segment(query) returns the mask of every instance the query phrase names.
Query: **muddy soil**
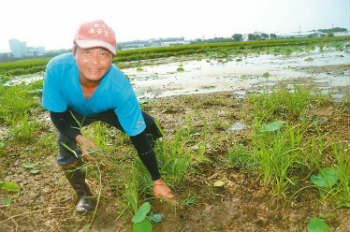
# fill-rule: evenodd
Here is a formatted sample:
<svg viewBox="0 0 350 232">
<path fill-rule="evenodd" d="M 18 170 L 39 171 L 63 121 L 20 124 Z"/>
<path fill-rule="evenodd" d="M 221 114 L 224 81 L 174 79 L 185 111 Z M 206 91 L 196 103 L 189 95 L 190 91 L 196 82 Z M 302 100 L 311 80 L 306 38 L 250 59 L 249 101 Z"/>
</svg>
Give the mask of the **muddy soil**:
<svg viewBox="0 0 350 232">
<path fill-rule="evenodd" d="M 174 193 L 179 204 L 175 208 L 166 203 L 151 199 L 152 212 L 164 214 L 163 221 L 153 226 L 155 232 L 173 231 L 175 232 L 186 231 L 306 231 L 306 225 L 312 217 L 332 213 L 332 217 L 326 220 L 332 231 L 349 231 L 349 208 L 336 209 L 332 206 L 321 202 L 317 190 L 311 188 L 301 192 L 297 197 L 279 201 L 262 182 L 260 177 L 253 173 L 247 173 L 227 166 L 224 160 L 231 142 L 249 143 L 250 128 L 234 132 L 226 129 L 236 122 L 245 122 L 249 126 L 249 120 L 245 114 L 248 108 L 247 101 L 229 92 L 215 94 L 184 96 L 158 99 L 142 106 L 145 110 L 158 119 L 167 137 L 171 138 L 179 127 L 185 126 L 190 115 L 193 125 L 201 129 L 204 125 L 196 114 L 196 108 L 209 124 L 209 135 L 211 140 L 206 155 L 212 161 L 196 166 L 197 173 L 191 173 L 183 186 L 174 186 Z M 93 214 L 82 216 L 74 213 L 75 196 L 55 161 L 55 145 L 50 145 L 55 139 L 55 133 L 49 121 L 42 121 L 43 125 L 38 136 L 48 137 L 48 140 L 40 140 L 35 144 L 19 144 L 7 149 L 7 155 L 1 157 L 2 174 L 5 181 L 12 181 L 22 187 L 18 195 L 3 191 L 0 192 L 1 200 L 14 195 L 11 206 L 0 205 L 0 232 L 21 231 L 85 231 L 87 224 L 92 220 Z M 113 231 L 132 231 L 130 222 L 132 215 L 128 214 L 118 217 L 117 211 L 122 209 L 116 200 L 117 196 L 112 186 L 111 178 L 102 172 L 103 187 L 99 208 L 93 225 L 90 231 L 102 232 Z M 313 111 L 312 115 L 325 119 L 328 123 L 322 128 L 324 133 L 332 133 L 332 138 L 349 141 L 349 110 L 340 103 L 334 103 Z M 22 164 L 40 162 L 40 173 L 33 175 Z M 223 180 L 226 184 L 222 187 L 213 187 L 215 180 Z M 91 180 L 90 185 L 97 191 L 97 181 Z M 222 126 L 213 122 L 220 121 Z"/>
<path fill-rule="evenodd" d="M 149 201 L 152 205 L 152 212 L 163 214 L 163 222 L 153 225 L 153 231 L 162 232 L 203 231 L 208 232 L 233 231 L 306 231 L 306 226 L 312 217 L 333 215 L 325 219 L 331 231 L 350 231 L 350 212 L 348 208 L 335 208 L 333 204 L 322 202 L 316 189 L 307 187 L 296 196 L 290 196 L 285 199 L 277 199 L 263 183 L 261 176 L 253 172 L 246 172 L 226 164 L 226 156 L 233 142 L 249 145 L 252 120 L 249 114 L 250 108 L 245 95 L 250 93 L 250 89 L 242 93 L 230 91 L 224 92 L 159 98 L 143 105 L 144 110 L 148 112 L 158 120 L 166 136 L 171 139 L 179 128 L 186 126 L 190 117 L 192 126 L 202 130 L 204 126 L 197 112 L 205 119 L 209 127 L 208 135 L 210 139 L 205 154 L 209 161 L 197 164 L 182 186 L 172 186 L 178 205 L 174 207 L 166 202 L 160 202 L 149 196 L 142 196 L 141 201 Z M 83 216 L 75 213 L 74 208 L 76 197 L 55 161 L 57 152 L 56 137 L 55 130 L 45 114 L 35 116 L 42 126 L 35 133 L 33 140 L 20 143 L 14 143 L 6 127 L 0 125 L 0 170 L 0 179 L 18 184 L 21 189 L 19 193 L 0 190 L 0 232 L 20 231 L 18 232 L 47 231 L 58 232 L 87 231 L 88 226 L 94 217 L 93 213 Z M 131 214 L 126 213 L 119 217 L 118 213 L 123 207 L 117 203 L 118 194 L 111 175 L 114 171 L 105 167 L 102 171 L 102 189 L 99 207 L 90 231 L 100 232 L 119 231 L 132 231 Z M 342 102 L 333 102 L 310 111 L 310 117 L 321 119 L 325 122 L 320 129 L 331 140 L 349 143 L 350 134 L 349 105 Z M 310 66 L 302 71 L 316 76 L 324 74 L 337 78 L 338 72 L 349 73 L 349 65 Z M 302 76 L 288 80 L 280 80 L 277 87 L 288 87 L 292 85 L 311 86 L 316 85 L 314 81 Z M 345 98 L 349 99 L 348 86 L 333 86 L 332 91 L 341 94 L 341 101 Z M 39 173 L 34 174 L 22 164 L 39 162 Z M 229 130 L 236 123 L 244 123 L 248 128 L 241 130 Z M 88 177 L 90 186 L 94 189 L 94 193 L 98 193 L 98 182 Z M 131 158 L 121 150 L 114 152 L 125 160 Z M 226 185 L 214 188 L 213 183 L 218 180 L 223 180 Z M 254 91 L 262 89 L 267 86 L 254 85 Z M 192 149 L 195 153 L 199 146 L 193 145 Z M 131 147 L 130 142 L 126 142 L 125 146 Z"/>
</svg>

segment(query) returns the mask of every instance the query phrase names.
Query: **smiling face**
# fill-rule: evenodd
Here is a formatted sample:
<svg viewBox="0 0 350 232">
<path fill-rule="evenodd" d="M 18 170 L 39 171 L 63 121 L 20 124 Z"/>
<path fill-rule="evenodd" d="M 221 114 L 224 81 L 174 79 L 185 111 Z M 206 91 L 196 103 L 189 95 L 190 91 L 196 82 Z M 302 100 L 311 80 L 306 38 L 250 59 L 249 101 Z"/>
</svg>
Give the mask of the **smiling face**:
<svg viewBox="0 0 350 232">
<path fill-rule="evenodd" d="M 77 46 L 75 52 L 74 57 L 76 61 L 78 68 L 79 68 L 80 78 L 87 82 L 99 82 L 109 69 L 112 63 L 113 56 L 108 50 L 99 47 L 95 48 L 82 48 Z"/>
</svg>

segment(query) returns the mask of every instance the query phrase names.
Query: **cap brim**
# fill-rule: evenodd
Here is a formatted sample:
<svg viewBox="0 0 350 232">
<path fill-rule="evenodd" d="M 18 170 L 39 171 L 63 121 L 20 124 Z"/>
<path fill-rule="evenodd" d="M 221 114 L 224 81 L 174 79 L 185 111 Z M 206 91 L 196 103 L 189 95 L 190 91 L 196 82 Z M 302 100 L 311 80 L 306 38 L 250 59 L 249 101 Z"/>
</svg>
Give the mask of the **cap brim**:
<svg viewBox="0 0 350 232">
<path fill-rule="evenodd" d="M 84 48 L 102 47 L 104 48 L 111 52 L 114 55 L 116 55 L 116 48 L 110 44 L 105 42 L 106 41 L 96 40 L 76 40 L 74 41 L 79 47 Z"/>
</svg>

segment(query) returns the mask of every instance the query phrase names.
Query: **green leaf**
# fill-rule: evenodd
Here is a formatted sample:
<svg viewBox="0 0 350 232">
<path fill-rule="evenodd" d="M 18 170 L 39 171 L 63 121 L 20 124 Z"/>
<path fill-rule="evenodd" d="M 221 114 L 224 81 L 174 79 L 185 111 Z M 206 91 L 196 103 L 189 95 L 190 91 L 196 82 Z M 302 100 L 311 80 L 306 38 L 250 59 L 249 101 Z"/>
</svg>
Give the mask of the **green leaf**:
<svg viewBox="0 0 350 232">
<path fill-rule="evenodd" d="M 16 184 L 12 182 L 4 182 L 3 184 L 2 182 L 1 188 L 9 191 L 20 191 L 20 187 Z"/>
<path fill-rule="evenodd" d="M 277 122 L 273 122 L 266 125 L 261 129 L 258 131 L 263 132 L 268 132 L 275 131 L 280 129 L 282 125 L 286 123 L 285 121 L 275 121 Z"/>
<path fill-rule="evenodd" d="M 151 221 L 156 223 L 160 223 L 162 220 L 162 214 L 153 214 L 150 218 Z"/>
<path fill-rule="evenodd" d="M 152 232 L 152 226 L 151 222 L 147 219 L 144 220 L 139 223 L 134 224 L 133 227 L 133 232 Z"/>
<path fill-rule="evenodd" d="M 307 227 L 308 232 L 328 232 L 328 226 L 323 220 L 316 217 L 315 217 L 311 219 Z"/>
<path fill-rule="evenodd" d="M 146 216 L 149 212 L 151 208 L 151 206 L 149 202 L 146 202 L 142 204 L 137 211 L 135 215 L 132 219 L 132 221 L 134 224 L 142 222 L 145 218 Z"/>
<path fill-rule="evenodd" d="M 39 170 L 31 170 L 30 173 L 35 174 L 37 174 L 41 171 Z"/>
<path fill-rule="evenodd" d="M 23 167 L 30 169 L 33 168 L 39 164 L 39 162 L 34 162 L 36 163 L 25 163 L 24 162 Z"/>
<path fill-rule="evenodd" d="M 182 64 L 181 63 L 177 69 L 177 72 L 184 72 L 184 69 Z"/>
<path fill-rule="evenodd" d="M 219 180 L 215 182 L 214 185 L 216 187 L 222 187 L 225 183 L 221 180 Z"/>
<path fill-rule="evenodd" d="M 317 186 L 321 188 L 330 188 L 335 185 L 338 181 L 339 180 L 338 173 L 338 169 L 334 168 L 324 168 L 320 170 L 317 176 L 311 176 L 311 182 Z"/>
<path fill-rule="evenodd" d="M 325 219 L 330 218 L 334 218 L 335 217 L 334 213 L 329 213 L 325 214 L 321 216 L 320 217 L 320 218 Z"/>
</svg>

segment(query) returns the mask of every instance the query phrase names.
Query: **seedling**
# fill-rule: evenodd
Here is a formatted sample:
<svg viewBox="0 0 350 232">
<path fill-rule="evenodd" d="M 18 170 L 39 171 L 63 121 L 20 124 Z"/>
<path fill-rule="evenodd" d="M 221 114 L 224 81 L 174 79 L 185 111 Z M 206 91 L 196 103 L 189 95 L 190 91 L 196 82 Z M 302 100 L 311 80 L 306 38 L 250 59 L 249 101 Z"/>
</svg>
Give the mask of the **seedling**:
<svg viewBox="0 0 350 232">
<path fill-rule="evenodd" d="M 328 232 L 328 225 L 324 222 L 325 221 L 319 218 L 315 217 L 313 218 L 312 218 L 307 226 L 307 228 L 308 232 Z"/>
<path fill-rule="evenodd" d="M 181 63 L 177 69 L 177 72 L 184 72 L 184 69 L 182 64 Z"/>
<path fill-rule="evenodd" d="M 135 215 L 132 219 L 133 225 L 133 232 L 152 232 L 152 225 L 150 221 L 146 218 L 147 214 L 150 212 L 151 206 L 149 202 L 145 202 L 140 206 Z"/>
<path fill-rule="evenodd" d="M 324 189 L 328 190 L 332 188 L 338 181 L 339 179 L 337 174 L 338 170 L 339 169 L 333 168 L 324 168 L 320 170 L 318 175 L 316 176 L 311 176 L 311 182 L 317 186 L 320 190 Z"/>
<path fill-rule="evenodd" d="M 32 169 L 35 168 L 38 164 L 39 166 L 39 162 L 34 162 L 36 163 L 24 163 L 23 166 L 24 167 L 29 170 L 31 171 L 29 172 L 33 174 L 37 174 L 41 171 L 40 170 Z"/>
</svg>

